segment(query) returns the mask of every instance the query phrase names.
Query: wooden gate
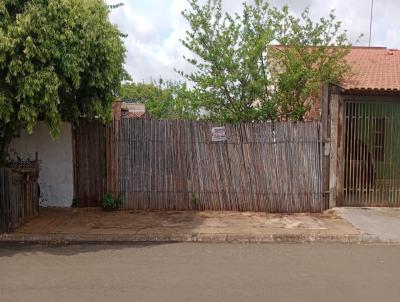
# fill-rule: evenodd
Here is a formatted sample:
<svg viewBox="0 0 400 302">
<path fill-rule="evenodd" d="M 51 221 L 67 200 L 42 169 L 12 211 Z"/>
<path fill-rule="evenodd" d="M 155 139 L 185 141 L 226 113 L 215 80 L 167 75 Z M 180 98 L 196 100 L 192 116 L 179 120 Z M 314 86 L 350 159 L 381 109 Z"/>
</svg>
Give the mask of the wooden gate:
<svg viewBox="0 0 400 302">
<path fill-rule="evenodd" d="M 11 232 L 20 226 L 29 221 L 34 217 L 38 215 L 39 209 L 39 195 L 38 188 L 39 166 L 37 161 L 10 168 L 0 168 L 0 234 Z"/>
<path fill-rule="evenodd" d="M 344 170 L 344 206 L 400 206 L 400 103 L 355 101 L 347 101 L 345 104 L 345 110 L 344 155 L 345 159 Z"/>
<path fill-rule="evenodd" d="M 80 207 L 96 207 L 100 206 L 100 201 L 105 189 L 106 175 L 106 162 L 105 158 L 106 154 L 106 142 L 105 138 L 106 132 L 105 125 L 98 122 L 83 122 L 74 130 L 75 156 L 75 167 L 74 171 L 75 175 L 74 179 L 75 181 L 75 198 Z"/>
</svg>

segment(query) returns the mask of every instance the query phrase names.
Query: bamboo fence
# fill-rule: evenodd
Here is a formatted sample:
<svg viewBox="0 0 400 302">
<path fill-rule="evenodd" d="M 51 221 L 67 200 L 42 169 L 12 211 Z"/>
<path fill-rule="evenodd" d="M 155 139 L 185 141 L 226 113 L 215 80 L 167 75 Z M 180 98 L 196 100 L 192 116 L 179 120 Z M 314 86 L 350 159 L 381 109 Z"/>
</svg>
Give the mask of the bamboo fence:
<svg viewBox="0 0 400 302">
<path fill-rule="evenodd" d="M 212 142 L 212 128 L 220 125 L 203 122 L 190 121 L 140 119 L 124 119 L 114 122 L 108 135 L 109 142 L 115 146 L 109 149 L 117 152 L 106 157 L 115 159 L 116 163 L 107 170 L 113 172 L 107 179 L 113 179 L 111 188 L 123 197 L 124 209 L 145 210 L 221 210 L 283 212 L 287 213 L 302 212 L 320 212 L 324 210 L 322 182 L 322 152 L 320 124 L 315 122 L 305 123 L 255 123 L 224 125 L 226 130 L 226 142 Z"/>
</svg>

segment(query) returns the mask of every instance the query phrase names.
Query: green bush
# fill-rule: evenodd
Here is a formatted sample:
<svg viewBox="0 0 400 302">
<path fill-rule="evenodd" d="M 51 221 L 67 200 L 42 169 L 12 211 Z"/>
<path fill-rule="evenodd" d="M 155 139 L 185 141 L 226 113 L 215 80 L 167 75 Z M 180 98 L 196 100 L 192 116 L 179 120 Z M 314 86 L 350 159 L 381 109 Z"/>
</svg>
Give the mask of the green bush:
<svg viewBox="0 0 400 302">
<path fill-rule="evenodd" d="M 122 204 L 122 200 L 121 196 L 114 196 L 114 195 L 110 193 L 105 193 L 101 201 L 101 206 L 103 210 L 109 210 L 107 211 L 117 210 L 121 208 Z"/>
<path fill-rule="evenodd" d="M 80 206 L 80 200 L 78 198 L 74 198 L 72 201 L 72 206 L 70 207 L 75 208 L 79 208 Z"/>
</svg>

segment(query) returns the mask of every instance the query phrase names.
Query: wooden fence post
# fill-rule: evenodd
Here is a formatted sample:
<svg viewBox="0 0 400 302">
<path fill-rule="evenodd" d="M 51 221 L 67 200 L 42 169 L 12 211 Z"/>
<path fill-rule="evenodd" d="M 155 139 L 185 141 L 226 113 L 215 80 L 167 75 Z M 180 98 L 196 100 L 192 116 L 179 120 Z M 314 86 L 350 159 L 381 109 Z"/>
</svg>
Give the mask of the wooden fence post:
<svg viewBox="0 0 400 302">
<path fill-rule="evenodd" d="M 106 181 L 106 191 L 114 194 L 118 194 L 118 147 L 119 127 L 120 119 L 114 119 L 110 125 L 106 125 Z"/>
<path fill-rule="evenodd" d="M 322 167 L 323 195 L 324 205 L 325 209 L 329 208 L 330 203 L 329 202 L 330 182 L 329 184 L 330 170 L 330 152 L 331 144 L 330 146 L 331 128 L 330 106 L 329 102 L 330 94 L 330 85 L 327 83 L 323 85 L 321 101 L 321 107 L 322 141 L 323 150 L 322 159 Z"/>
<path fill-rule="evenodd" d="M 10 220 L 9 222 L 10 210 L 10 187 L 9 183 L 10 177 L 10 169 L 2 168 L 0 168 L 0 234 L 5 233 L 9 231 L 9 226 Z"/>
<path fill-rule="evenodd" d="M 338 133 L 339 111 L 339 95 L 334 93 L 331 97 L 330 105 L 331 117 L 331 126 L 330 149 L 330 162 L 329 185 L 329 192 L 330 190 L 329 199 L 329 208 L 336 207 L 337 195 L 337 172 L 338 164 L 337 166 L 338 152 Z"/>
<path fill-rule="evenodd" d="M 345 141 L 344 124 L 345 123 L 344 118 L 344 98 L 341 92 L 338 96 L 338 110 L 337 141 L 337 164 L 336 187 L 336 206 L 342 205 L 344 201 L 344 167 L 345 163 L 344 156 Z"/>
</svg>

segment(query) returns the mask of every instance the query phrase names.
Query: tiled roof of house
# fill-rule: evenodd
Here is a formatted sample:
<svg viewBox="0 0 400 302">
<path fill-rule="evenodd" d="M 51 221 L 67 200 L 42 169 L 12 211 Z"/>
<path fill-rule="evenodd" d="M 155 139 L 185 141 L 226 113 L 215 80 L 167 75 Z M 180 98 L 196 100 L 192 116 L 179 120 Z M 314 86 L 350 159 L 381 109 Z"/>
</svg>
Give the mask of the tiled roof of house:
<svg viewBox="0 0 400 302">
<path fill-rule="evenodd" d="M 145 111 L 145 104 L 135 103 L 129 103 L 124 102 L 121 104 L 121 108 L 124 110 L 133 111 Z"/>
<path fill-rule="evenodd" d="M 140 118 L 145 117 L 145 114 L 147 114 L 143 111 L 137 111 L 135 112 L 129 112 L 123 117 L 128 118 Z"/>
<path fill-rule="evenodd" d="M 122 102 L 121 105 L 121 116 L 124 118 L 142 118 L 146 117 L 146 113 L 145 104 L 128 103 Z"/>
<path fill-rule="evenodd" d="M 346 91 L 385 92 L 389 92 L 400 93 L 400 50 L 395 50 L 383 48 L 353 47 L 347 56 L 347 60 L 352 67 L 352 73 L 347 80 L 342 83 L 342 85 Z"/>
</svg>

